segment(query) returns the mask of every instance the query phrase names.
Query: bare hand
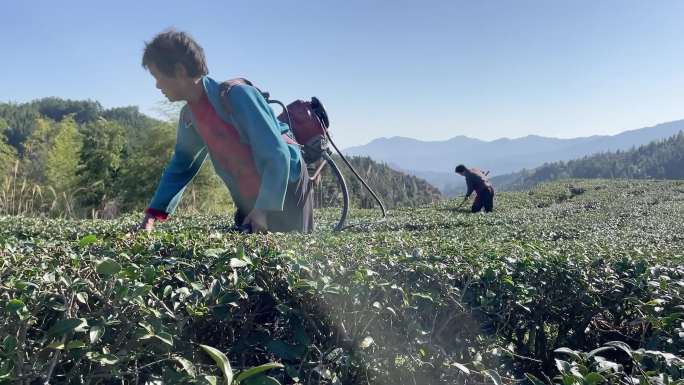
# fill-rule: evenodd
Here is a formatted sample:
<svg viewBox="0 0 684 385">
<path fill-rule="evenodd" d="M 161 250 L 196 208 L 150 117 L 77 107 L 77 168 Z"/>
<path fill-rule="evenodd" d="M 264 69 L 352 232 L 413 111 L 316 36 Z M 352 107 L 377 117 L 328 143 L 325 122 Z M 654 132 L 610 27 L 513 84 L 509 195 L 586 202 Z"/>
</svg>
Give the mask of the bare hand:
<svg viewBox="0 0 684 385">
<path fill-rule="evenodd" d="M 139 226 L 137 230 L 144 230 L 148 232 L 150 232 L 154 229 L 155 217 L 149 214 L 146 214 Z"/>
<path fill-rule="evenodd" d="M 267 222 L 266 213 L 262 210 L 255 208 L 247 215 L 242 224 L 245 225 L 250 224 L 252 233 L 261 233 L 267 231 Z"/>
</svg>

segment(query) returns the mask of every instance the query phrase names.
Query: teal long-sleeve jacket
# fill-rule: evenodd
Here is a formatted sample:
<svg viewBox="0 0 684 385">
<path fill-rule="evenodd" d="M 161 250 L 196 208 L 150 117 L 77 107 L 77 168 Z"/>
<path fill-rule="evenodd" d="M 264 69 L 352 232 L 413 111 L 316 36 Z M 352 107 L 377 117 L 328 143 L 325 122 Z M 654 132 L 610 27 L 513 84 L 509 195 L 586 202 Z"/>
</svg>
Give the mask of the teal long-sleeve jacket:
<svg viewBox="0 0 684 385">
<path fill-rule="evenodd" d="M 223 107 L 219 83 L 206 76 L 201 81 L 212 106 L 223 121 L 234 126 L 240 135 L 241 142 L 249 144 L 261 182 L 259 192 L 253 207 L 267 211 L 282 211 L 288 183 L 296 181 L 300 178 L 301 168 L 301 153 L 296 144 L 286 144 L 281 135 L 290 131 L 287 124 L 280 122 L 267 102 L 256 88 L 248 85 L 234 85 L 227 95 L 231 110 L 229 114 Z M 186 187 L 200 169 L 207 156 L 211 157 L 203 138 L 197 133 L 195 120 L 189 107 L 185 106 L 181 112 L 177 130 L 177 137 L 174 153 L 163 173 L 159 185 L 149 206 L 152 210 L 172 214 L 175 210 Z M 237 202 L 241 201 L 235 179 L 217 162 L 212 160 L 215 170 L 224 182 Z"/>
</svg>

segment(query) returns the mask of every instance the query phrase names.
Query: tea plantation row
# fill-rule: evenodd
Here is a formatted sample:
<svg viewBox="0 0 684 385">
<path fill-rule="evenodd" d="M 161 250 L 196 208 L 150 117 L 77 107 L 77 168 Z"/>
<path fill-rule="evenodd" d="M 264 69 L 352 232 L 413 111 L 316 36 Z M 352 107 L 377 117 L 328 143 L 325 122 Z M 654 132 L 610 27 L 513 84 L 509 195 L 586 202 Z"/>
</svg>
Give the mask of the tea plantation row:
<svg viewBox="0 0 684 385">
<path fill-rule="evenodd" d="M 638 384 L 681 383 L 684 376 L 684 224 L 684 182 L 570 181 L 545 185 L 528 192 L 499 194 L 495 213 L 478 216 L 454 209 L 458 202 L 394 211 L 382 222 L 373 211 L 353 211 L 356 225 L 341 233 L 330 232 L 336 211 L 318 211 L 319 228 L 314 235 L 288 234 L 242 235 L 226 231 L 231 221 L 225 217 L 174 218 L 150 234 L 128 234 L 140 217 L 132 216 L 115 221 L 77 221 L 0 217 L 0 383 L 109 384 L 133 383 L 198 384 L 432 384 L 487 383 Z"/>
</svg>

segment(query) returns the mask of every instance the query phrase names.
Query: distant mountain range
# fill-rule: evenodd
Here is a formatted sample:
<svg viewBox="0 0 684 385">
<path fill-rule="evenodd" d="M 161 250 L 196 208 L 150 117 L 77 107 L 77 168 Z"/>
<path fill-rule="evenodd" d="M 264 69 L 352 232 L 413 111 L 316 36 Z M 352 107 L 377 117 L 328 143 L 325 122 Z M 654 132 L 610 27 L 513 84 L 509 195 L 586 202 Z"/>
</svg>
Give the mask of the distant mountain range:
<svg viewBox="0 0 684 385">
<path fill-rule="evenodd" d="M 615 135 L 600 135 L 567 139 L 551 138 L 534 135 L 513 139 L 505 138 L 488 141 L 459 136 L 443 141 L 425 141 L 402 137 L 382 138 L 376 139 L 365 145 L 346 148 L 345 154 L 357 156 L 368 156 L 378 161 L 382 161 L 393 167 L 422 178 L 438 188 L 446 195 L 452 196 L 461 193 L 464 185 L 463 179 L 454 174 L 453 169 L 458 163 L 489 170 L 491 176 L 502 175 L 540 166 L 545 163 L 569 160 L 607 151 L 625 150 L 654 141 L 671 137 L 684 129 L 684 119 L 657 125 L 623 132 Z"/>
</svg>

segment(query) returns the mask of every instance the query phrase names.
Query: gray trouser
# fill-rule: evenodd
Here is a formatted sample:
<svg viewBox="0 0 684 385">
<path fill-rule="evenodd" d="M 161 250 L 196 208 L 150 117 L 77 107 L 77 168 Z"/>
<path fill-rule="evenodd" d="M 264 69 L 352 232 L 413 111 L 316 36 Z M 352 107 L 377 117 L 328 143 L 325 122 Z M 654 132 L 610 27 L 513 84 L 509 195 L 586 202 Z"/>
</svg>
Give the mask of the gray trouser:
<svg viewBox="0 0 684 385">
<path fill-rule="evenodd" d="M 283 211 L 267 211 L 267 221 L 268 231 L 273 232 L 290 232 L 295 231 L 307 233 L 311 233 L 314 229 L 313 210 L 313 195 L 308 191 L 310 187 L 308 171 L 306 166 L 302 164 L 300 178 L 296 181 L 288 184 L 284 202 Z M 240 225 L 244 219 L 249 213 L 239 209 L 235 212 L 235 221 L 236 225 Z"/>
</svg>

